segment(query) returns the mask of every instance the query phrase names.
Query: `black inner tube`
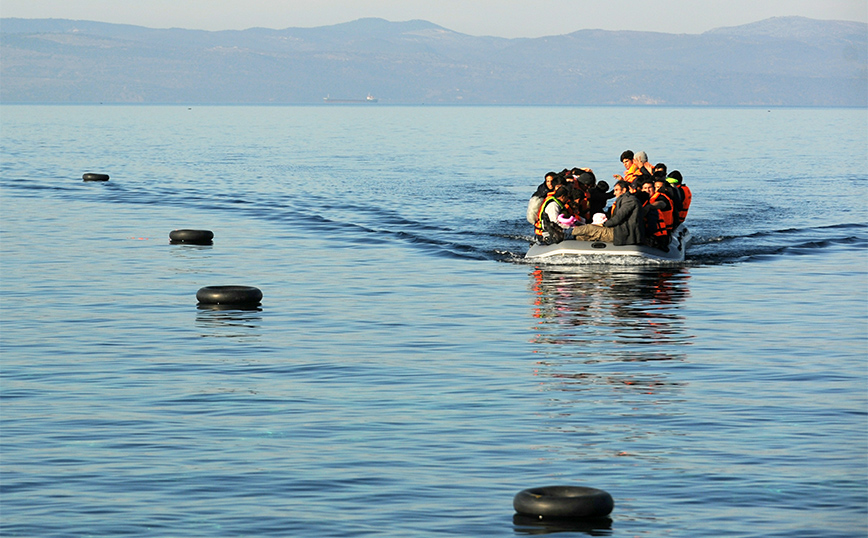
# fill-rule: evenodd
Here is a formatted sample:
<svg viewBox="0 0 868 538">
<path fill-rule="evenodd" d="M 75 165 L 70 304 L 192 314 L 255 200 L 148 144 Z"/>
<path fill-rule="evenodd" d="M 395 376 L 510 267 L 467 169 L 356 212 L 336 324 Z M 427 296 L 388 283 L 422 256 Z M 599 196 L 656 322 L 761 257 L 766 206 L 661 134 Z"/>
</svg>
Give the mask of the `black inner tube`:
<svg viewBox="0 0 868 538">
<path fill-rule="evenodd" d="M 205 245 L 209 245 L 213 243 L 213 232 L 206 230 L 201 230 L 182 229 L 178 230 L 174 230 L 169 233 L 170 243 L 183 243 Z"/>
<path fill-rule="evenodd" d="M 230 285 L 228 286 L 207 286 L 198 290 L 196 297 L 200 304 L 210 304 L 223 305 L 227 304 L 248 305 L 254 305 L 259 304 L 263 296 L 260 289 L 250 286 L 244 286 Z"/>
<path fill-rule="evenodd" d="M 520 514 L 539 517 L 560 518 L 566 519 L 597 518 L 606 516 L 612 511 L 614 504 L 611 495 L 600 489 L 578 486 L 549 486 L 524 490 L 515 495 L 513 503 L 515 511 Z"/>
</svg>

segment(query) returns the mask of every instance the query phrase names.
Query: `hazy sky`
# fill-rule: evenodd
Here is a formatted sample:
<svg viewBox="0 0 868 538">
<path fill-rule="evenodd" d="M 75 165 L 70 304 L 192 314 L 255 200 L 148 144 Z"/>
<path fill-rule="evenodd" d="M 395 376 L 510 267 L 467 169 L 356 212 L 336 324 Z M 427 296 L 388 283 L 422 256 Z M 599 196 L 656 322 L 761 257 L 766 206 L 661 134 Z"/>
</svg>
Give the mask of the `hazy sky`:
<svg viewBox="0 0 868 538">
<path fill-rule="evenodd" d="M 854 20 L 868 23 L 868 2 L 864 0 L 1 0 L 0 14 L 4 17 L 76 19 L 131 24 L 157 28 L 175 27 L 210 30 L 239 29 L 262 27 L 277 29 L 322 26 L 351 21 L 363 17 L 378 17 L 393 21 L 423 19 L 461 33 L 507 37 L 534 37 L 563 34 L 582 29 L 622 30 L 627 29 L 673 33 L 700 33 L 716 27 L 739 25 L 777 16 L 803 16 L 818 19 Z"/>
</svg>

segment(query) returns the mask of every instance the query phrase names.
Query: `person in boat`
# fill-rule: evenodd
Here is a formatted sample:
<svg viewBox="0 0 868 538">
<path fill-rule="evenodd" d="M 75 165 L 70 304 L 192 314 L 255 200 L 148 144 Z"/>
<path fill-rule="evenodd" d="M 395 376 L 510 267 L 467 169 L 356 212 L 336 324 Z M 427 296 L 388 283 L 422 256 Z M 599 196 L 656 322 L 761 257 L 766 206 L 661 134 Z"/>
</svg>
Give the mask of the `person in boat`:
<svg viewBox="0 0 868 538">
<path fill-rule="evenodd" d="M 625 169 L 624 177 L 618 174 L 613 174 L 613 178 L 619 181 L 624 180 L 629 183 L 636 179 L 641 173 L 638 166 L 636 166 L 634 153 L 630 149 L 622 152 L 620 159 Z"/>
<path fill-rule="evenodd" d="M 597 182 L 593 173 L 582 171 L 576 176 L 572 182 L 572 200 L 570 206 L 570 213 L 581 223 L 589 222 L 593 213 L 590 211 L 591 191 Z"/>
<path fill-rule="evenodd" d="M 670 235 L 679 224 L 680 224 L 679 215 L 681 208 L 681 200 L 678 194 L 665 178 L 661 177 L 654 177 L 654 183 L 655 193 L 666 196 L 668 202 L 672 208 L 672 222 L 669 226 Z M 659 197 L 654 197 L 652 198 L 659 199 Z"/>
<path fill-rule="evenodd" d="M 604 181 L 599 181 L 588 191 L 589 197 L 589 212 L 592 216 L 598 213 L 602 213 L 607 205 L 609 199 L 614 198 L 614 193 L 609 192 L 609 185 Z"/>
<path fill-rule="evenodd" d="M 684 209 L 685 199 L 685 192 L 679 188 L 676 184 L 678 180 L 669 178 L 667 174 L 667 166 L 663 163 L 657 163 L 654 168 L 654 174 L 655 182 L 662 179 L 669 184 L 674 194 L 673 200 L 675 207 L 676 214 L 675 215 L 676 227 L 683 222 L 686 215 L 686 210 Z M 681 174 L 677 170 L 673 172 L 680 178 Z M 686 202 L 689 207 L 690 200 Z"/>
<path fill-rule="evenodd" d="M 551 192 L 553 192 L 556 186 L 555 181 L 558 176 L 556 172 L 551 171 L 546 174 L 543 181 L 537 188 L 534 195 L 539 197 L 544 198 Z"/>
<path fill-rule="evenodd" d="M 588 241 L 598 241 L 611 242 L 615 245 L 631 245 L 642 244 L 644 237 L 644 222 L 642 209 L 637 197 L 629 192 L 629 183 L 620 179 L 615 185 L 613 191 L 616 197 L 610 209 L 610 213 L 607 220 L 600 225 L 593 224 L 578 226 L 573 229 L 572 234 L 574 239 Z"/>
<path fill-rule="evenodd" d="M 678 213 L 678 222 L 685 222 L 687 214 L 692 201 L 692 191 L 683 182 L 682 174 L 678 170 L 674 170 L 667 176 L 666 180 L 681 196 L 681 207 Z"/>
<path fill-rule="evenodd" d="M 648 157 L 646 151 L 640 151 L 635 154 L 634 159 L 634 163 L 639 171 L 641 175 L 646 176 L 653 177 L 653 173 L 654 169 L 652 165 L 648 162 Z"/>
<path fill-rule="evenodd" d="M 528 222 L 532 225 L 536 225 L 540 207 L 547 196 L 553 192 L 557 186 L 565 184 L 557 173 L 552 171 L 546 174 L 543 181 L 538 187 L 534 193 L 530 198 L 528 204 L 526 217 Z"/>
<path fill-rule="evenodd" d="M 571 171 L 572 175 L 574 178 L 578 178 L 584 173 L 588 173 L 593 175 L 593 171 L 591 168 L 583 167 L 574 167 Z"/>
<path fill-rule="evenodd" d="M 667 175 L 667 166 L 663 163 L 657 163 L 654 167 L 653 176 L 656 182 L 660 178 L 666 180 L 671 186 L 673 182 L 668 180 Z M 679 207 L 683 201 L 683 196 L 680 190 L 673 186 L 674 195 L 678 198 L 673 200 Z"/>
<path fill-rule="evenodd" d="M 570 194 L 569 190 L 566 186 L 561 185 L 548 195 L 540 207 L 537 219 L 535 225 L 535 234 L 537 239 L 540 243 L 547 244 L 559 243 L 564 240 L 567 226 L 564 222 L 570 222 L 564 218 L 558 219 L 563 215 L 568 203 Z"/>
<path fill-rule="evenodd" d="M 645 180 L 641 186 L 641 193 L 646 212 L 644 219 L 645 225 L 645 244 L 658 248 L 668 252 L 671 233 L 673 229 L 674 207 L 668 196 L 656 190 L 655 183 L 650 180 Z"/>
<path fill-rule="evenodd" d="M 639 201 L 642 207 L 642 217 L 644 225 L 644 234 L 643 245 L 653 246 L 653 237 L 658 228 L 658 214 L 657 209 L 650 205 L 650 197 L 653 192 L 653 183 L 645 181 L 641 184 L 640 189 L 634 194 Z"/>
</svg>

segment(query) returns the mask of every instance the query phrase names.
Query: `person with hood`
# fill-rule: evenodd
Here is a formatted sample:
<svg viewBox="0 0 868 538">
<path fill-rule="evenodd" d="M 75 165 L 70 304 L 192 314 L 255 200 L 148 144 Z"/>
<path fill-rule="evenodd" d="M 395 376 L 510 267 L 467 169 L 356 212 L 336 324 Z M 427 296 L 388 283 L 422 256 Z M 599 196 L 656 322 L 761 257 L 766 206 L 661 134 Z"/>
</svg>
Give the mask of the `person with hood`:
<svg viewBox="0 0 868 538">
<path fill-rule="evenodd" d="M 609 199 L 614 198 L 614 194 L 609 192 L 609 185 L 604 181 L 599 181 L 593 188 L 589 189 L 589 213 L 593 216 L 594 214 L 603 212 L 607 204 Z"/>
<path fill-rule="evenodd" d="M 547 196 L 553 192 L 559 185 L 563 185 L 564 181 L 557 173 L 552 171 L 547 173 L 544 178 L 544 181 L 540 184 L 535 192 L 530 198 L 528 202 L 526 217 L 528 222 L 532 225 L 536 224 L 540 208 Z"/>
</svg>

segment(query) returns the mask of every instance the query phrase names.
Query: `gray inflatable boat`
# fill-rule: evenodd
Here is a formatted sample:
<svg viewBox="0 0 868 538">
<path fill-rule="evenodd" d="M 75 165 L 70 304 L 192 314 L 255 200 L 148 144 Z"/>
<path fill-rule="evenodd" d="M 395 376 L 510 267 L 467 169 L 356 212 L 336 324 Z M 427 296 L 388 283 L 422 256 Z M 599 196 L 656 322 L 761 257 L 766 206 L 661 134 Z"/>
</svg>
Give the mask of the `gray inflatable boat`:
<svg viewBox="0 0 868 538">
<path fill-rule="evenodd" d="M 605 263 L 609 261 L 617 263 L 641 263 L 645 260 L 661 262 L 684 262 L 686 249 L 691 237 L 688 229 L 683 223 L 673 232 L 668 252 L 656 248 L 643 245 L 630 245 L 616 246 L 611 243 L 596 241 L 580 241 L 569 239 L 556 244 L 548 245 L 535 243 L 530 247 L 525 258 L 530 260 L 555 263 L 570 263 L 581 258 L 588 258 L 595 263 Z"/>
</svg>

